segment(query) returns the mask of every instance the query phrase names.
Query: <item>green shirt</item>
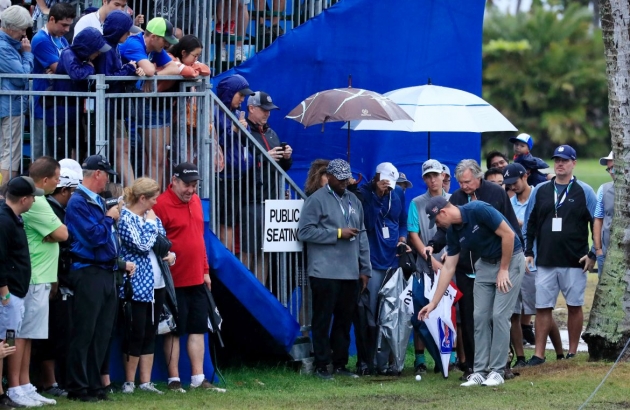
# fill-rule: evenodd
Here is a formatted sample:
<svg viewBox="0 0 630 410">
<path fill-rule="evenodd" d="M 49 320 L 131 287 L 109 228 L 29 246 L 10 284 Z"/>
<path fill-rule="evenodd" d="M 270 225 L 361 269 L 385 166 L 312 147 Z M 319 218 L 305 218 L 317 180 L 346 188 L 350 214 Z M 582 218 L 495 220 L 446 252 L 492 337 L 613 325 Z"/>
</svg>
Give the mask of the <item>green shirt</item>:
<svg viewBox="0 0 630 410">
<path fill-rule="evenodd" d="M 58 263 L 59 253 L 59 244 L 55 242 L 43 242 L 44 238 L 59 228 L 63 224 L 55 214 L 50 205 L 44 196 L 38 196 L 35 200 L 30 210 L 22 215 L 24 223 L 24 227 L 27 237 L 31 262 L 32 272 L 30 284 L 40 284 L 57 282 Z"/>
</svg>

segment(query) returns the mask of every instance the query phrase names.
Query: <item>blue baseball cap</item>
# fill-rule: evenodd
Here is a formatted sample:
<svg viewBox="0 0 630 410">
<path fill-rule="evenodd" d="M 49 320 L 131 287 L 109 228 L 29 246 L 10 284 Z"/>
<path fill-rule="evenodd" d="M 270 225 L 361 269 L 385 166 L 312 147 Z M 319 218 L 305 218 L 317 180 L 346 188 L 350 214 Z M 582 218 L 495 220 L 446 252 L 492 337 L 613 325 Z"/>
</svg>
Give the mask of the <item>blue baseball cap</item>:
<svg viewBox="0 0 630 410">
<path fill-rule="evenodd" d="M 576 152 L 571 146 L 567 145 L 561 145 L 555 149 L 552 159 L 559 158 L 561 158 L 571 160 L 576 160 L 577 154 L 576 156 Z"/>
<path fill-rule="evenodd" d="M 525 133 L 522 133 L 518 135 L 519 136 L 509 138 L 509 141 L 512 143 L 520 142 L 525 143 L 528 145 L 530 151 L 533 147 L 533 139 L 530 135 Z"/>
</svg>

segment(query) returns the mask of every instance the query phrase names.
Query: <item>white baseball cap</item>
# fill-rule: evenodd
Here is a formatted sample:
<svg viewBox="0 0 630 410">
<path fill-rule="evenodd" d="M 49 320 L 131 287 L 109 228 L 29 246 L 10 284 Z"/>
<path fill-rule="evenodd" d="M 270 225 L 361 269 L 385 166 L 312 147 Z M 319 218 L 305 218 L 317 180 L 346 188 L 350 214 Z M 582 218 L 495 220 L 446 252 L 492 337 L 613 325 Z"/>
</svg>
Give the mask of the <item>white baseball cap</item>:
<svg viewBox="0 0 630 410">
<path fill-rule="evenodd" d="M 376 173 L 380 173 L 380 180 L 387 180 L 390 188 L 394 189 L 397 181 L 399 177 L 399 172 L 393 164 L 389 162 L 385 162 L 380 164 L 376 168 Z"/>
<path fill-rule="evenodd" d="M 614 159 L 613 155 L 613 151 L 611 151 L 607 157 L 604 157 L 600 158 L 600 162 L 599 160 L 600 165 L 605 166 L 607 166 L 607 161 L 612 160 Z"/>
<path fill-rule="evenodd" d="M 60 171 L 60 177 L 58 185 L 57 183 L 57 188 L 67 187 L 70 188 L 76 188 L 81 181 L 78 174 L 73 170 L 69 168 L 64 168 L 62 167 Z"/>
<path fill-rule="evenodd" d="M 442 164 L 438 161 L 433 159 L 429 159 L 423 163 L 422 170 L 422 174 L 423 178 L 427 173 L 436 173 L 440 174 L 444 172 L 444 170 Z"/>
<path fill-rule="evenodd" d="M 60 166 L 63 171 L 64 167 L 65 169 L 69 169 L 75 172 L 79 178 L 78 178 L 81 183 L 83 179 L 83 170 L 81 166 L 76 160 L 70 158 L 66 158 L 59 161 Z"/>
</svg>

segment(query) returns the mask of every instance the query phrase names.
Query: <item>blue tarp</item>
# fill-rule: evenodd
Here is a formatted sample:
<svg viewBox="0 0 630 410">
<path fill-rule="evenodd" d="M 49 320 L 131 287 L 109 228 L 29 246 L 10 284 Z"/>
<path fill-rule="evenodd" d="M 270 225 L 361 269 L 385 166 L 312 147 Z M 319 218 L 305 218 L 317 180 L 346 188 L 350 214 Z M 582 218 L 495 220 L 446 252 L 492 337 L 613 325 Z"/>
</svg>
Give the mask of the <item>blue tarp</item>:
<svg viewBox="0 0 630 410">
<path fill-rule="evenodd" d="M 221 292 L 213 292 L 220 311 L 224 319 L 224 325 L 242 334 L 253 346 L 261 341 L 253 338 L 255 329 L 250 328 L 251 324 L 246 325 L 245 318 L 230 314 L 242 308 L 259 324 L 264 335 L 269 335 L 277 347 L 288 353 L 299 333 L 299 324 L 286 308 L 256 278 L 220 241 L 211 231 L 206 230 L 205 241 L 208 252 L 208 261 L 212 271 L 213 282 L 220 281 Z M 241 306 L 231 306 L 221 305 L 220 301 L 225 300 L 225 295 L 220 293 L 226 291 L 231 293 Z"/>
<path fill-rule="evenodd" d="M 292 120 L 284 119 L 285 115 L 305 98 L 321 90 L 348 86 L 348 75 L 352 75 L 352 86 L 382 93 L 400 88 L 426 84 L 429 77 L 433 84 L 466 90 L 477 95 L 481 94 L 481 63 L 482 29 L 485 0 L 391 0 L 385 1 L 363 0 L 342 0 L 319 15 L 281 37 L 269 47 L 236 68 L 216 77 L 214 84 L 226 75 L 238 73 L 247 78 L 253 90 L 263 90 L 269 93 L 280 110 L 272 113 L 270 123 L 282 140 L 290 143 L 294 150 L 294 164 L 289 174 L 302 186 L 312 159 L 346 157 L 347 131 L 341 129 L 342 123 L 328 123 L 323 134 L 320 126 L 305 127 Z M 359 131 L 352 133 L 351 168 L 370 178 L 378 162 L 391 161 L 415 183 L 411 196 L 419 195 L 426 189 L 421 179 L 421 165 L 427 158 L 427 133 L 415 133 Z M 431 133 L 431 156 L 452 167 L 463 158 L 480 159 L 480 135 L 472 133 Z M 452 190 L 458 187 L 454 180 Z"/>
</svg>

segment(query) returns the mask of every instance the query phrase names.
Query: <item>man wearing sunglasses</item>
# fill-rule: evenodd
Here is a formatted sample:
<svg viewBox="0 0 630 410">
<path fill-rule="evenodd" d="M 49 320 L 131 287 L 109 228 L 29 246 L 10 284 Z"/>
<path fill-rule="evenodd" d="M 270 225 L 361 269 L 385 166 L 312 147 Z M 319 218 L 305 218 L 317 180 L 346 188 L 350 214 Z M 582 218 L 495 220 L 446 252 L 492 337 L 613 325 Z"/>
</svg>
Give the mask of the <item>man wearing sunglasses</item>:
<svg viewBox="0 0 630 410">
<path fill-rule="evenodd" d="M 609 244 L 612 219 L 614 212 L 614 182 L 607 182 L 599 187 L 597 194 L 597 203 L 594 216 L 593 233 L 595 252 L 597 259 L 598 275 L 601 277 L 602 272 L 607 249 Z M 614 180 L 614 164 L 613 151 L 606 157 L 600 158 L 600 165 L 606 166 L 606 171 Z"/>
</svg>

